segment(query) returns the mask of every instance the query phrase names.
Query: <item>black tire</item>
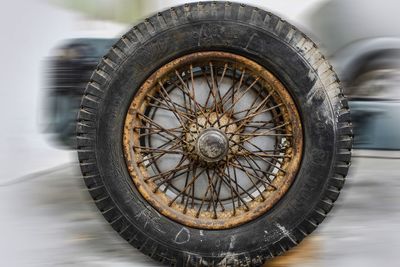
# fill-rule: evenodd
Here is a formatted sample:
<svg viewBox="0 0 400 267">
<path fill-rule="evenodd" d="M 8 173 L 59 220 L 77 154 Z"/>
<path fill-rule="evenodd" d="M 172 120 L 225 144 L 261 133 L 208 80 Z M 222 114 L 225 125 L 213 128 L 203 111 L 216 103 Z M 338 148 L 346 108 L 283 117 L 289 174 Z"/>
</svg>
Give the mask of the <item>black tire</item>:
<svg viewBox="0 0 400 267">
<path fill-rule="evenodd" d="M 266 260 L 281 254 L 299 243 L 323 221 L 335 202 L 344 183 L 350 164 L 352 141 L 352 129 L 347 101 L 343 94 L 337 77 L 331 67 L 311 40 L 289 23 L 270 13 L 251 6 L 219 2 L 201 2 L 176 7 L 157 14 L 134 27 L 117 42 L 99 64 L 86 89 L 82 102 L 77 127 L 79 160 L 85 182 L 96 204 L 108 222 L 125 240 L 145 254 L 160 262 L 176 266 L 259 266 Z M 251 59 L 271 71 L 288 89 L 298 108 L 303 125 L 304 145 L 301 165 L 294 182 L 281 200 L 269 211 L 260 217 L 240 226 L 222 230 L 202 230 L 182 225 L 162 215 L 139 194 L 130 177 L 123 155 L 122 139 L 125 116 L 133 96 L 145 80 L 161 66 L 180 56 L 194 52 L 211 50 L 230 52 Z"/>
</svg>

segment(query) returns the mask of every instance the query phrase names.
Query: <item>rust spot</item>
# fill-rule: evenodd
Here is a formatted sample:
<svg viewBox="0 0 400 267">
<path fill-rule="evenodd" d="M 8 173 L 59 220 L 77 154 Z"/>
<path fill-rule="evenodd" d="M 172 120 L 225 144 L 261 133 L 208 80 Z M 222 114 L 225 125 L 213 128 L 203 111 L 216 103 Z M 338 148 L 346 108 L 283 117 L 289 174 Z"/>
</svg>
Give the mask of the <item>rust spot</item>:
<svg viewBox="0 0 400 267">
<path fill-rule="evenodd" d="M 294 101 L 285 87 L 271 72 L 255 62 L 244 57 L 230 53 L 214 51 L 193 53 L 176 59 L 168 63 L 153 73 L 139 89 L 133 99 L 126 117 L 123 138 L 124 155 L 128 170 L 136 187 L 144 199 L 162 214 L 171 219 L 190 227 L 205 229 L 225 229 L 232 228 L 253 220 L 270 210 L 285 194 L 295 179 L 301 162 L 303 146 L 303 136 L 301 120 Z M 157 184 L 146 180 L 148 173 L 145 167 L 137 162 L 144 162 L 139 149 L 134 148 L 135 144 L 140 144 L 138 131 L 135 131 L 135 127 L 140 127 L 141 123 L 139 116 L 144 113 L 149 102 L 147 96 L 153 96 L 161 90 L 160 86 L 176 73 L 195 64 L 207 63 L 211 61 L 222 61 L 236 69 L 246 69 L 252 76 L 260 78 L 256 79 L 270 95 L 276 103 L 281 103 L 280 111 L 286 124 L 285 131 L 291 134 L 285 152 L 289 157 L 282 161 L 281 168 L 284 172 L 280 171 L 272 182 L 271 188 L 267 188 L 258 196 L 247 203 L 247 209 L 244 205 L 236 208 L 234 212 L 230 210 L 219 211 L 217 219 L 211 211 L 197 214 L 196 210 L 176 202 L 172 203 L 169 196 L 157 189 Z M 277 188 L 272 191 L 272 187 Z"/>
</svg>

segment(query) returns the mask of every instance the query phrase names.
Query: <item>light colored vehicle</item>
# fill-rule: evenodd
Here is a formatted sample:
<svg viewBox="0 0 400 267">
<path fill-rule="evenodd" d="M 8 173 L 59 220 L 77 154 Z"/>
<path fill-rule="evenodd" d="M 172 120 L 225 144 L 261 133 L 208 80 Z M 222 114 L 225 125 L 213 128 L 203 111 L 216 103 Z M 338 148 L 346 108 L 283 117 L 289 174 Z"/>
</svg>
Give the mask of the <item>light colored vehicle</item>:
<svg viewBox="0 0 400 267">
<path fill-rule="evenodd" d="M 309 25 L 311 34 L 321 43 L 325 53 L 331 61 L 345 87 L 346 94 L 349 98 L 349 104 L 352 109 L 352 115 L 355 131 L 355 147 L 365 149 L 400 150 L 400 40 L 399 16 L 400 2 L 395 0 L 378 1 L 374 0 L 366 2 L 362 0 L 336 0 L 325 2 L 311 13 Z"/>
</svg>

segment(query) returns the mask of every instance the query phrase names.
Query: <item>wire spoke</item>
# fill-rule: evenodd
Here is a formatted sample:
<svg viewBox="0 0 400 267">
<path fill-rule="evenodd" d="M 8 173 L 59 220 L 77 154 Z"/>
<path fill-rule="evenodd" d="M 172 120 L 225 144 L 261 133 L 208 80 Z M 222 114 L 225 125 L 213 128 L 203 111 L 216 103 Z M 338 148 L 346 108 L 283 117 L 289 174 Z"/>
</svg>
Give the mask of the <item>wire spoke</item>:
<svg viewBox="0 0 400 267">
<path fill-rule="evenodd" d="M 218 56 L 221 52 L 205 60 L 193 60 L 168 66 L 163 74 L 157 71 L 149 81 L 145 91 L 140 92 L 140 101 L 132 102 L 134 113 L 130 113 L 133 121 L 126 127 L 132 131 L 124 140 L 129 142 L 132 153 L 127 164 L 136 164 L 136 168 L 129 168 L 129 172 L 140 172 L 144 175 L 131 175 L 144 198 L 165 215 L 178 213 L 182 215 L 173 218 L 180 222 L 189 218 L 194 227 L 221 225 L 236 216 L 241 223 L 247 220 L 246 212 L 250 211 L 257 214 L 270 207 L 283 195 L 292 181 L 284 180 L 294 172 L 288 168 L 295 158 L 296 149 L 294 125 L 300 124 L 296 116 L 289 112 L 295 106 L 279 86 L 279 82 L 271 73 L 267 74 L 252 65 L 238 59 L 222 60 Z"/>
</svg>

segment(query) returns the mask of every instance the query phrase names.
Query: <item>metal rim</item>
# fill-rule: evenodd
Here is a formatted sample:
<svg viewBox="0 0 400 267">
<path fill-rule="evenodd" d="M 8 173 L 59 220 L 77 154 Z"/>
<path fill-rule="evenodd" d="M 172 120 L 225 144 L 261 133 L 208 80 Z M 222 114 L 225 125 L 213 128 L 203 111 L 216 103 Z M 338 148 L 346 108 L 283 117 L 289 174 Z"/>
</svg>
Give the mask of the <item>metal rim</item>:
<svg viewBox="0 0 400 267">
<path fill-rule="evenodd" d="M 194 53 L 180 57 L 161 67 L 147 79 L 135 94 L 126 116 L 123 135 L 124 154 L 128 170 L 136 187 L 144 199 L 166 217 L 188 226 L 203 229 L 229 229 L 253 220 L 270 210 L 285 194 L 294 180 L 300 165 L 303 146 L 302 124 L 295 104 L 288 91 L 274 75 L 259 64 L 242 56 L 224 52 L 211 51 Z"/>
</svg>

